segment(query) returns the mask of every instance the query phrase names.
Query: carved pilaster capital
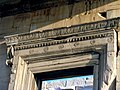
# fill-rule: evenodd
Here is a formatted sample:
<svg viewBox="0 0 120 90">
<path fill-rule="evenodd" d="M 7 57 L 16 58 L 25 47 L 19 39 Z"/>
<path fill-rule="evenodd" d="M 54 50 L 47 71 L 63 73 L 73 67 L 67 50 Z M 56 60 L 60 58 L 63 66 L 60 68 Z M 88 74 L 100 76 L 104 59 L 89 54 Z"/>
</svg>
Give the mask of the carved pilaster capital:
<svg viewBox="0 0 120 90">
<path fill-rule="evenodd" d="M 14 47 L 12 46 L 8 47 L 7 48 L 7 57 L 6 64 L 11 67 L 13 64 L 14 52 Z"/>
</svg>

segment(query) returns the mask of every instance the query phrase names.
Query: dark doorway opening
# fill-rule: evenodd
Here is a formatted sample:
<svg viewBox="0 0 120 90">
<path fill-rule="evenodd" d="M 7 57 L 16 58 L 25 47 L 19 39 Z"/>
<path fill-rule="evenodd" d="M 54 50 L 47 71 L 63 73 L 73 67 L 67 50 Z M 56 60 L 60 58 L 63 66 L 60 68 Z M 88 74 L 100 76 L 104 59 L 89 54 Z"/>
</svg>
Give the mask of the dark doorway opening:
<svg viewBox="0 0 120 90">
<path fill-rule="evenodd" d="M 66 78 L 70 78 L 74 77 L 83 76 L 93 75 L 93 66 L 89 66 L 85 67 L 81 67 L 68 69 L 60 70 L 52 71 L 48 72 L 38 73 L 34 75 L 37 83 L 38 89 L 39 90 L 41 90 L 43 80 L 44 81 L 49 80 L 53 80 Z"/>
</svg>

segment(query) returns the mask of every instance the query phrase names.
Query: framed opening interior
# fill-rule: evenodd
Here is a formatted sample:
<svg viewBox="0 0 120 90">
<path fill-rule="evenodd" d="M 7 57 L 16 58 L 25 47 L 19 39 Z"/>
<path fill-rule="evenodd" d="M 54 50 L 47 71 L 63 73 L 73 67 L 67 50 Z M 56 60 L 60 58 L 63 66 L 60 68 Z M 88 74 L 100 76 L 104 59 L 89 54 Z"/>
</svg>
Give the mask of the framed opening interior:
<svg viewBox="0 0 120 90">
<path fill-rule="evenodd" d="M 35 79 L 38 87 L 38 90 L 41 90 L 42 84 L 43 81 L 52 80 L 61 79 L 65 78 L 63 79 L 68 78 L 70 78 L 83 76 L 94 75 L 94 69 L 93 71 L 94 67 L 95 66 L 87 66 L 85 67 L 81 67 L 68 69 L 60 70 L 53 71 L 40 73 L 34 74 Z"/>
</svg>

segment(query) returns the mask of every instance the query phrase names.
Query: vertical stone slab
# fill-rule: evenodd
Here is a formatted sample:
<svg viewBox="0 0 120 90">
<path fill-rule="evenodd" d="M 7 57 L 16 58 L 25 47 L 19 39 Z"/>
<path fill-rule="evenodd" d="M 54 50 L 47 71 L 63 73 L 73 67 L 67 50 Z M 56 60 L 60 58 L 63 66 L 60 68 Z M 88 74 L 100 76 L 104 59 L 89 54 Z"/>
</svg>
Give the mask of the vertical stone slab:
<svg viewBox="0 0 120 90">
<path fill-rule="evenodd" d="M 14 83 L 10 84 L 14 86 L 9 87 L 9 90 L 37 90 L 37 86 L 36 81 L 32 72 L 28 70 L 26 62 L 20 57 L 19 57 L 17 61 L 18 61 L 17 68 L 16 67 L 16 72 L 14 72 L 14 74 L 12 75 L 14 75 L 13 79 Z M 13 66 L 14 68 L 14 65 Z"/>
<path fill-rule="evenodd" d="M 116 84 L 116 90 L 120 90 L 120 52 L 118 53 L 117 62 L 117 71 Z"/>
<path fill-rule="evenodd" d="M 107 46 L 107 50 L 106 55 L 107 53 L 106 59 L 107 59 L 105 64 L 106 66 L 105 65 L 104 78 L 103 89 L 101 90 L 112 90 L 114 87 L 115 89 L 114 82 L 116 78 L 116 60 L 117 46 L 117 38 L 115 30 L 113 32 L 113 35 L 114 33 L 113 37 L 111 37 L 107 38 L 107 42 L 109 43 Z"/>
<path fill-rule="evenodd" d="M 93 90 L 98 90 L 98 83 L 99 79 L 98 81 L 99 74 L 98 76 L 99 73 L 98 71 L 99 69 L 99 65 L 95 65 L 94 68 L 94 80 L 93 84 L 94 82 L 93 86 L 94 84 Z"/>
</svg>

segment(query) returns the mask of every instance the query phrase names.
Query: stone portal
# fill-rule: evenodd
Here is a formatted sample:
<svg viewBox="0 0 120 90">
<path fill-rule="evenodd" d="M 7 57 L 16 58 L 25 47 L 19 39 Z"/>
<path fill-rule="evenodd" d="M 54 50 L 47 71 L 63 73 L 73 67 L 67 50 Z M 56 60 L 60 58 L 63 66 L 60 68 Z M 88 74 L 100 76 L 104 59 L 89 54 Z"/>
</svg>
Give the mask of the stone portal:
<svg viewBox="0 0 120 90">
<path fill-rule="evenodd" d="M 40 74 L 41 77 L 38 77 L 41 79 L 45 79 L 45 77 L 41 76 L 43 72 L 44 73 L 55 72 L 59 71 L 70 70 L 79 68 L 92 67 L 93 77 L 93 90 L 113 90 L 114 83 L 116 76 L 116 58 L 117 46 L 116 33 L 115 29 L 117 29 L 119 25 L 119 18 L 115 18 L 113 19 L 84 24 L 68 27 L 43 31 L 44 32 L 39 32 L 27 33 L 18 35 L 6 36 L 5 38 L 7 43 L 8 49 L 8 55 L 12 55 L 7 59 L 6 63 L 10 66 L 12 66 L 11 72 L 11 78 L 9 86 L 9 90 L 36 90 L 40 89 L 40 87 L 38 81 L 41 81 L 37 79 L 36 80 L 36 75 Z M 90 68 L 90 72 L 88 68 L 86 73 L 90 73 L 91 69 Z M 67 76 L 69 76 L 74 75 L 74 74 L 67 74 Z M 57 77 L 57 74 L 54 74 L 55 77 Z M 51 76 L 52 77 L 47 77 L 49 78 L 53 77 Z"/>
</svg>

